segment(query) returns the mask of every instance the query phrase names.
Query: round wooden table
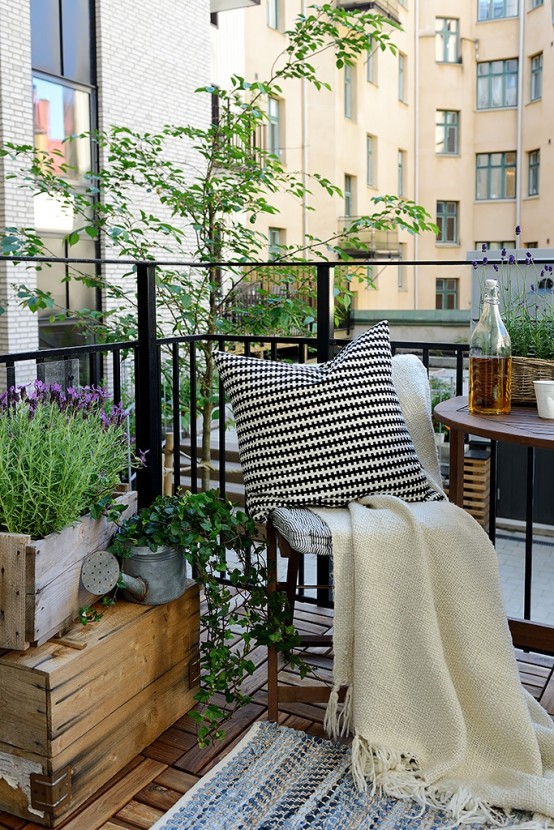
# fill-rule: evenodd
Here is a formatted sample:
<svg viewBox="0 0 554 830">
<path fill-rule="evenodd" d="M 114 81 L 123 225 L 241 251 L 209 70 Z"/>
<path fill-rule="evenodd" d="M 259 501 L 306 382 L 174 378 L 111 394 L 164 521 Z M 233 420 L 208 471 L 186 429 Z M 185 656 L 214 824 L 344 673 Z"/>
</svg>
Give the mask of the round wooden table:
<svg viewBox="0 0 554 830">
<path fill-rule="evenodd" d="M 494 416 L 471 415 L 468 410 L 468 401 L 466 397 L 456 397 L 437 404 L 434 411 L 436 419 L 450 429 L 449 500 L 463 507 L 464 443 L 466 433 L 491 439 L 491 513 L 489 525 L 491 541 L 495 541 L 496 507 L 496 441 L 518 444 L 528 448 L 527 480 L 528 490 L 526 526 L 526 549 L 524 603 L 524 620 L 509 620 L 515 646 L 554 654 L 554 627 L 530 623 L 533 515 L 533 500 L 534 448 L 554 450 L 554 420 L 539 419 L 536 408 L 514 407 L 510 414 Z"/>
</svg>

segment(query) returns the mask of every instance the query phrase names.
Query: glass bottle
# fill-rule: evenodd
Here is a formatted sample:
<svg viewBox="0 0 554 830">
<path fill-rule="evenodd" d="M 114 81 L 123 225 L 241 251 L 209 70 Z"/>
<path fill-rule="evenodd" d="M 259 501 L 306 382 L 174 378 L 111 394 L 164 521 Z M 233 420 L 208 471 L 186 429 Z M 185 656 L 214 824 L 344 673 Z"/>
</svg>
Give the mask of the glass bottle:
<svg viewBox="0 0 554 830">
<path fill-rule="evenodd" d="M 469 413 L 481 415 L 500 415 L 509 413 L 511 409 L 511 340 L 499 313 L 499 293 L 497 280 L 487 279 L 485 283 L 482 313 L 470 339 L 469 366 Z"/>
</svg>

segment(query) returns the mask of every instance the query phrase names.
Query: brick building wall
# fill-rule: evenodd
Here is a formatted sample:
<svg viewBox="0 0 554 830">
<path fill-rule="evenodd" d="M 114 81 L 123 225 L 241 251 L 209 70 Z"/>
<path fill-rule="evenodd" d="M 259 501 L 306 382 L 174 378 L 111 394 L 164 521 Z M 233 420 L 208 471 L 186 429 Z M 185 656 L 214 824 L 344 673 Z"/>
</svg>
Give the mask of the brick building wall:
<svg viewBox="0 0 554 830">
<path fill-rule="evenodd" d="M 11 0 L 0 4 L 0 142 L 32 143 L 33 132 L 31 60 L 30 21 L 30 0 Z M 14 296 L 13 283 L 25 281 L 27 285 L 34 286 L 36 279 L 33 271 L 22 270 L 4 262 L 0 262 L 0 305 L 8 311 L 0 317 L 0 352 L 28 350 L 38 347 L 38 331 L 36 318 L 31 312 L 20 309 Z M 31 226 L 33 222 L 33 206 L 30 192 L 19 189 L 13 180 L 6 180 L 6 176 L 15 171 L 15 163 L 9 159 L 0 159 L 0 227 Z"/>
</svg>

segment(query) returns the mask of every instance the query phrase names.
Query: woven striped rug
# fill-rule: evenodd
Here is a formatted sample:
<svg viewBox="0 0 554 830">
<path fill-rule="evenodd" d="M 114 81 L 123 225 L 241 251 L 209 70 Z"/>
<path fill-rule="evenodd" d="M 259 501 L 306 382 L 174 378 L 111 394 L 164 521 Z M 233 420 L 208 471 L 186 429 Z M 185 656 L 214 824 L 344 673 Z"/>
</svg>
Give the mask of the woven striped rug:
<svg viewBox="0 0 554 830">
<path fill-rule="evenodd" d="M 189 791 L 150 830 L 270 830 L 310 828 L 314 830 L 405 830 L 410 827 L 419 830 L 438 830 L 452 827 L 452 821 L 439 811 L 422 808 L 413 802 L 376 795 L 372 797 L 356 790 L 349 772 L 350 749 L 293 729 L 265 722 L 255 724 L 240 744 Z"/>
</svg>

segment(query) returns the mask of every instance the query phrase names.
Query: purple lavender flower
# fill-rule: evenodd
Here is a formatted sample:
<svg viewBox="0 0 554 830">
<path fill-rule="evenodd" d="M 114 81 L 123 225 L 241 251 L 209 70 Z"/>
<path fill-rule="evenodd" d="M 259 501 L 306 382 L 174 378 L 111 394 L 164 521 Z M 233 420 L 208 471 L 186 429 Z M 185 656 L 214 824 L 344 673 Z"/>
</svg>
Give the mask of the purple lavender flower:
<svg viewBox="0 0 554 830">
<path fill-rule="evenodd" d="M 520 225 L 516 225 L 515 232 L 516 236 L 519 236 L 521 233 L 521 229 Z"/>
<path fill-rule="evenodd" d="M 474 260 L 472 263 L 473 268 L 476 269 L 479 267 L 478 262 Z"/>
<path fill-rule="evenodd" d="M 483 265 L 487 265 L 488 261 L 488 258 L 487 257 L 483 257 L 482 263 Z"/>
<path fill-rule="evenodd" d="M 486 243 L 482 243 L 481 249 L 483 253 L 487 251 L 487 247 Z"/>
<path fill-rule="evenodd" d="M 497 272 L 499 271 L 499 267 L 498 266 L 495 262 L 493 265 L 493 268 L 496 273 Z"/>
<path fill-rule="evenodd" d="M 505 247 L 504 246 L 501 250 L 501 257 L 504 258 L 506 257 L 507 253 L 507 251 Z"/>
<path fill-rule="evenodd" d="M 516 260 L 514 255 L 512 254 L 511 254 L 508 259 L 508 264 L 512 265 L 516 264 Z"/>
</svg>

